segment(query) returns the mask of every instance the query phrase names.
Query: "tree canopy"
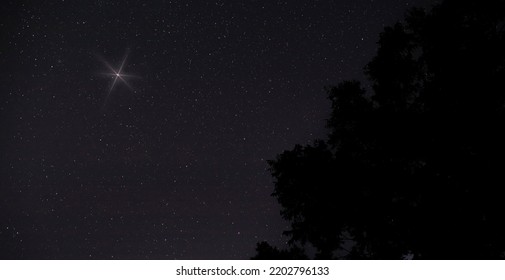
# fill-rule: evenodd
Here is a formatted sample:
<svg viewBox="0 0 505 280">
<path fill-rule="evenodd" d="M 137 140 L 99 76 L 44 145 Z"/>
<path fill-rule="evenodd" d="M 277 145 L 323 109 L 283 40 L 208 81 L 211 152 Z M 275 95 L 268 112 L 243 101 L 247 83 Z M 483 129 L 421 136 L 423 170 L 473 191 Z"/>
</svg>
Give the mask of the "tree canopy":
<svg viewBox="0 0 505 280">
<path fill-rule="evenodd" d="M 327 123 L 329 132 L 327 140 L 315 140 L 313 144 L 304 146 L 299 145 L 278 155 L 276 159 L 268 162 L 276 185 L 273 194 L 282 207 L 281 216 L 291 223 L 291 228 L 284 233 L 290 238 L 291 249 L 281 251 L 265 243 L 258 244 L 256 259 L 305 257 L 302 248 L 310 246 L 316 250 L 315 258 L 386 259 L 399 259 L 408 255 L 416 259 L 496 259 L 505 257 L 505 200 L 502 194 L 505 189 L 505 0 L 476 1 L 464 0 L 455 1 L 447 0 L 433 7 L 429 12 L 419 9 L 410 10 L 404 21 L 387 28 L 380 35 L 377 54 L 364 69 L 372 85 L 373 92 L 368 94 L 359 81 L 346 81 L 327 89 L 332 111 Z"/>
</svg>

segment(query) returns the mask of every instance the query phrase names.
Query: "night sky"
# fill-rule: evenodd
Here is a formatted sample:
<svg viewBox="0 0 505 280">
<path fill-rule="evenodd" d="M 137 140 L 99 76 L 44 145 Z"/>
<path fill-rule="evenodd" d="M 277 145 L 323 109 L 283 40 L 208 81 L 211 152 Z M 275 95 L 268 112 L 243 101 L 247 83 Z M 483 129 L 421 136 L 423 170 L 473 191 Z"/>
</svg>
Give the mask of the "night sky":
<svg viewBox="0 0 505 280">
<path fill-rule="evenodd" d="M 331 108 L 323 87 L 348 79 L 364 79 L 362 68 L 375 54 L 378 36 L 383 27 L 402 19 L 406 9 L 419 5 L 428 6 L 429 0 L 257 1 L 130 1 L 68 1 L 8 1 L 1 4 L 0 23 L 0 258 L 14 259 L 247 259 L 254 255 L 255 243 L 265 240 L 281 248 L 286 240 L 281 234 L 288 224 L 280 218 L 278 203 L 271 196 L 273 185 L 266 161 L 297 144 L 305 144 L 326 136 L 325 122 Z"/>
</svg>

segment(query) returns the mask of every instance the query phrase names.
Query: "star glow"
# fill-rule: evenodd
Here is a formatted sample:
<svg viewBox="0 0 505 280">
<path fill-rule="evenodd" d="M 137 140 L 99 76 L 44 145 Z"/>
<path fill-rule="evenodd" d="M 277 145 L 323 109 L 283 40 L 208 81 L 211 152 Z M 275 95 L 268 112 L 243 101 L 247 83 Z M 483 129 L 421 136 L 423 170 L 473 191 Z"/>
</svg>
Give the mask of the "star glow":
<svg viewBox="0 0 505 280">
<path fill-rule="evenodd" d="M 116 69 L 109 64 L 105 59 L 101 59 L 102 61 L 111 72 L 107 73 L 105 73 L 105 75 L 113 77 L 113 81 L 104 100 L 103 106 L 104 108 L 108 100 L 118 81 L 119 80 L 131 90 L 133 91 L 133 90 L 132 86 L 128 83 L 127 78 L 137 77 L 133 75 L 124 74 L 123 71 L 124 68 L 128 57 L 128 51 L 127 51 L 121 62 L 120 66 Z"/>
</svg>

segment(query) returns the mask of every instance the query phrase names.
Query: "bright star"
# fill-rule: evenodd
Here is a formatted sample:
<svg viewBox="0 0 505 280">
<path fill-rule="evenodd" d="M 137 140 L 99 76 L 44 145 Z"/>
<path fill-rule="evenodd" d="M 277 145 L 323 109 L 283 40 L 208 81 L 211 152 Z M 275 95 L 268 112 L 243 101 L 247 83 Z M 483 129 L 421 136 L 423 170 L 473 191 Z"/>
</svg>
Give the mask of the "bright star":
<svg viewBox="0 0 505 280">
<path fill-rule="evenodd" d="M 129 88 L 133 91 L 133 89 L 126 79 L 129 78 L 134 78 L 137 76 L 125 74 L 122 72 L 125 66 L 126 61 L 128 57 L 128 51 L 127 51 L 118 69 L 117 70 L 113 67 L 104 59 L 100 59 L 106 66 L 112 72 L 110 73 L 106 73 L 104 74 L 110 76 L 114 77 L 113 81 L 109 89 L 103 104 L 103 107 L 105 107 L 107 101 L 116 84 L 119 80 L 122 82 Z"/>
</svg>

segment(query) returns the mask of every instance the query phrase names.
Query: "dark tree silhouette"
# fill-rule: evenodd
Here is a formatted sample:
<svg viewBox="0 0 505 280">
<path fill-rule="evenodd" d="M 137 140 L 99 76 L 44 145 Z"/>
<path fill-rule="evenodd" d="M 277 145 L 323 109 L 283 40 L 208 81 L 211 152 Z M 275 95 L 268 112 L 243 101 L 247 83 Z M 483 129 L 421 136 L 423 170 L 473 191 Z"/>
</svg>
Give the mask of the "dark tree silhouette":
<svg viewBox="0 0 505 280">
<path fill-rule="evenodd" d="M 373 94 L 369 98 L 359 82 L 347 81 L 327 90 L 332 106 L 332 112 L 327 124 L 330 132 L 327 141 L 317 140 L 313 145 L 297 146 L 269 162 L 275 182 L 274 195 L 282 207 L 282 217 L 291 223 L 291 229 L 284 233 L 290 238 L 290 245 L 298 249 L 280 251 L 264 243 L 258 244 L 256 259 L 281 258 L 295 258 L 304 246 L 316 248 L 316 258 L 397 259 L 410 255 L 417 259 L 496 259 L 505 257 L 505 198 L 502 194 L 505 187 L 505 0 L 475 1 L 466 0 L 448 1 L 436 5 L 429 13 L 419 9 L 410 10 L 405 21 L 386 28 L 380 36 L 377 56 L 364 68 L 373 86 Z"/>
</svg>

